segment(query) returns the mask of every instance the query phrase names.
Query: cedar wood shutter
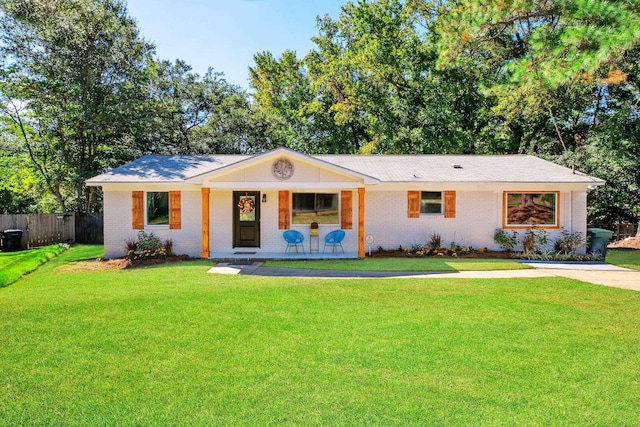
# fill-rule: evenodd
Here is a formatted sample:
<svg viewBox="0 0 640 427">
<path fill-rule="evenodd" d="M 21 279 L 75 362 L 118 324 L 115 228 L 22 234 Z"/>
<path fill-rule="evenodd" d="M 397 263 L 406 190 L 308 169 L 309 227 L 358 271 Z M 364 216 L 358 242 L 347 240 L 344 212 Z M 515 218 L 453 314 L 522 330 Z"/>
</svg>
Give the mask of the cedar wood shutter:
<svg viewBox="0 0 640 427">
<path fill-rule="evenodd" d="M 290 228 L 290 204 L 289 191 L 283 190 L 279 192 L 278 217 L 278 228 L 282 230 L 285 229 L 285 230 Z"/>
<path fill-rule="evenodd" d="M 352 229 L 352 195 L 352 191 L 345 190 L 341 192 L 341 212 L 340 216 L 341 224 L 341 229 L 345 229 L 348 230 Z"/>
<path fill-rule="evenodd" d="M 420 191 L 408 191 L 408 218 L 420 218 Z"/>
<path fill-rule="evenodd" d="M 444 191 L 444 200 L 445 204 L 444 209 L 444 218 L 455 218 L 456 214 L 456 191 Z"/>
<path fill-rule="evenodd" d="M 144 191 L 132 191 L 132 229 L 144 229 Z"/>
<path fill-rule="evenodd" d="M 181 229 L 181 191 L 169 191 L 169 229 Z"/>
</svg>

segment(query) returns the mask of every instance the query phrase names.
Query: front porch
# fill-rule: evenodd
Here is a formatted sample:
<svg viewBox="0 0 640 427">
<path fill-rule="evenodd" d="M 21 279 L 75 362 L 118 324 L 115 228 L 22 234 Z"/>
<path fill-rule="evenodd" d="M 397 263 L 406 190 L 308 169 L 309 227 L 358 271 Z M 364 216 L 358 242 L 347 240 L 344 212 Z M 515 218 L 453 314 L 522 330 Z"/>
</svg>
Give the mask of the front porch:
<svg viewBox="0 0 640 427">
<path fill-rule="evenodd" d="M 285 251 L 275 252 L 266 252 L 257 250 L 255 251 L 244 249 L 234 251 L 222 252 L 211 252 L 208 259 L 219 261 L 251 261 L 274 260 L 305 260 L 358 259 L 358 252 L 343 252 L 332 253 L 328 251 L 325 253 L 316 253 L 310 254 L 307 250 L 305 254 L 293 252 L 291 255 L 283 253 Z"/>
</svg>

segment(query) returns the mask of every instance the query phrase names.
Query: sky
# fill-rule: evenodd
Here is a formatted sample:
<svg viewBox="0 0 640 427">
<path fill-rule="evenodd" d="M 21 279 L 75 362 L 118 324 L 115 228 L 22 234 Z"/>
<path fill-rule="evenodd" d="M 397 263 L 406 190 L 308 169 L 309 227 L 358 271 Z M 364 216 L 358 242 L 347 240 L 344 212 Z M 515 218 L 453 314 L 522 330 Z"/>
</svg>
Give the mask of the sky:
<svg viewBox="0 0 640 427">
<path fill-rule="evenodd" d="M 228 82 L 249 89 L 248 67 L 254 65 L 253 54 L 267 50 L 278 57 L 286 50 L 295 50 L 300 58 L 305 55 L 314 47 L 310 37 L 317 35 L 316 16 L 328 14 L 333 20 L 339 16 L 340 8 L 348 0 L 127 0 L 129 15 L 136 19 L 142 36 L 155 44 L 157 58 L 169 60 L 182 59 L 193 68 L 194 72 L 203 75 L 210 66 L 214 71 L 224 73 L 224 77 Z"/>
</svg>

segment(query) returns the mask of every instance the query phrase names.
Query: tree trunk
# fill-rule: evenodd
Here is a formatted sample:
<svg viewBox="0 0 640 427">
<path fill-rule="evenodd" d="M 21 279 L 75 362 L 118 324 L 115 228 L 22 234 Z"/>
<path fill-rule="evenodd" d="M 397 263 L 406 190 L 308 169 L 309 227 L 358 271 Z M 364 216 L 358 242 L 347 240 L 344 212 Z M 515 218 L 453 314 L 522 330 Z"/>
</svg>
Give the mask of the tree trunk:
<svg viewBox="0 0 640 427">
<path fill-rule="evenodd" d="M 521 206 L 524 207 L 530 207 L 535 206 L 532 194 L 528 194 L 524 193 L 521 196 Z"/>
</svg>

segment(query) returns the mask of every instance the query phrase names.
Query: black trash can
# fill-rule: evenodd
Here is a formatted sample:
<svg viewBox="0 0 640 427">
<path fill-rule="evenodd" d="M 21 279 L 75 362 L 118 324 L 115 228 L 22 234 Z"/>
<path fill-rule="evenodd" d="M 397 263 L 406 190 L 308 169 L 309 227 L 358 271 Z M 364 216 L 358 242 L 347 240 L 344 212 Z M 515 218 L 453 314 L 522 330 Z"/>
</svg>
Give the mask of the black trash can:
<svg viewBox="0 0 640 427">
<path fill-rule="evenodd" d="M 8 252 L 17 251 L 21 250 L 21 242 L 23 231 L 21 230 L 4 230 L 2 238 L 2 251 Z"/>
</svg>

